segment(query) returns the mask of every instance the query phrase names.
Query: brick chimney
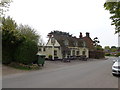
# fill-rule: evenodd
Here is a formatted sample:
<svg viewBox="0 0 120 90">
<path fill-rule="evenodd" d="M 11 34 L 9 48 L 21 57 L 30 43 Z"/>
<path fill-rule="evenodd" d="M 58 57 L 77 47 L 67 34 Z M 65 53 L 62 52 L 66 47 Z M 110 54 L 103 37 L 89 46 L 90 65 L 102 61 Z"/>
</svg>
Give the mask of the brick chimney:
<svg viewBox="0 0 120 90">
<path fill-rule="evenodd" d="M 90 37 L 89 32 L 86 32 L 86 37 Z"/>
<path fill-rule="evenodd" d="M 79 38 L 80 38 L 84 37 L 82 36 L 82 32 L 80 32 Z"/>
<path fill-rule="evenodd" d="M 50 38 L 52 37 L 52 34 L 50 34 L 46 35 Z"/>
</svg>

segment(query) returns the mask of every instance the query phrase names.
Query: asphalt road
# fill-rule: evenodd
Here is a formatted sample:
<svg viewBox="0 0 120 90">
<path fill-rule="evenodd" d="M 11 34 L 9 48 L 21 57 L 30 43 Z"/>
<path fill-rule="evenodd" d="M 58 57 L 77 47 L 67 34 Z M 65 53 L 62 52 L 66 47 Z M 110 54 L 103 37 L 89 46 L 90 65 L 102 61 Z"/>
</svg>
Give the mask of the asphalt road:
<svg viewBox="0 0 120 90">
<path fill-rule="evenodd" d="M 113 64 L 112 59 L 114 59 L 115 58 L 110 58 L 106 60 L 100 60 L 87 62 L 74 65 L 70 66 L 61 67 L 61 68 L 47 70 L 37 71 L 21 74 L 17 74 L 3 77 L 2 84 L 3 88 L 118 88 L 118 77 L 116 77 L 112 76 L 111 70 L 112 62 Z"/>
</svg>

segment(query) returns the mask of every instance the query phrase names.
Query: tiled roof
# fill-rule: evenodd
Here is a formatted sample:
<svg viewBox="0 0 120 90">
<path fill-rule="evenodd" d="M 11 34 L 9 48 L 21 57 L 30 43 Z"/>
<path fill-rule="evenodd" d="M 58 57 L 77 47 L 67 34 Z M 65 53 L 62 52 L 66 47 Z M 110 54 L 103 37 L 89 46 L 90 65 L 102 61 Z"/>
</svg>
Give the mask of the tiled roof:
<svg viewBox="0 0 120 90">
<path fill-rule="evenodd" d="M 61 47 L 62 51 L 68 51 L 71 50 L 67 47 L 83 47 L 83 46 L 85 42 L 83 39 L 78 38 L 66 35 L 56 34 L 52 33 L 53 37 L 57 40 Z"/>
<path fill-rule="evenodd" d="M 59 31 L 56 31 L 49 33 L 50 36 L 53 35 L 55 39 L 59 42 L 60 46 L 65 50 L 68 50 L 68 47 L 86 47 L 90 50 L 94 50 L 94 47 L 92 39 L 88 36 L 90 35 L 88 35 L 84 37 L 80 37 L 78 38 L 74 37 L 68 33 Z M 64 44 L 68 42 L 68 45 Z"/>
<path fill-rule="evenodd" d="M 85 37 L 87 36 L 83 37 L 83 40 L 85 40 L 87 45 L 87 48 L 90 50 L 94 50 L 95 48 L 93 44 L 93 40 L 89 37 Z"/>
</svg>

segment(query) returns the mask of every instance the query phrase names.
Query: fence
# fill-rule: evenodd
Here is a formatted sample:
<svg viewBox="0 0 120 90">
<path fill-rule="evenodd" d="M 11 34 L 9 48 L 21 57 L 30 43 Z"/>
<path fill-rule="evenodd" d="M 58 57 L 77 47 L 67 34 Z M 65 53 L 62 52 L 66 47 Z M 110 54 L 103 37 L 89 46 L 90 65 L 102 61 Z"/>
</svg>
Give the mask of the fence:
<svg viewBox="0 0 120 90">
<path fill-rule="evenodd" d="M 96 59 L 105 58 L 105 53 L 102 51 L 89 51 L 89 58 L 95 58 Z"/>
</svg>

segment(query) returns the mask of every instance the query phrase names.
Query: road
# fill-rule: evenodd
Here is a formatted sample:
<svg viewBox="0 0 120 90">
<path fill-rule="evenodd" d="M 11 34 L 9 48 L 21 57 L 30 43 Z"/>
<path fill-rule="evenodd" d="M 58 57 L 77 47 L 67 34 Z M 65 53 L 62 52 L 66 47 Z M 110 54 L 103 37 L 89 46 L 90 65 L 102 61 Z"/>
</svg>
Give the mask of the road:
<svg viewBox="0 0 120 90">
<path fill-rule="evenodd" d="M 37 71 L 20 74 L 11 75 L 3 77 L 3 81 L 2 84 L 3 88 L 118 88 L 118 77 L 116 77 L 112 76 L 111 72 L 111 68 L 113 61 L 111 60 L 115 58 L 110 58 L 106 60 L 100 60 L 87 62 L 74 65 L 62 67 L 60 68 L 47 70 Z"/>
</svg>

